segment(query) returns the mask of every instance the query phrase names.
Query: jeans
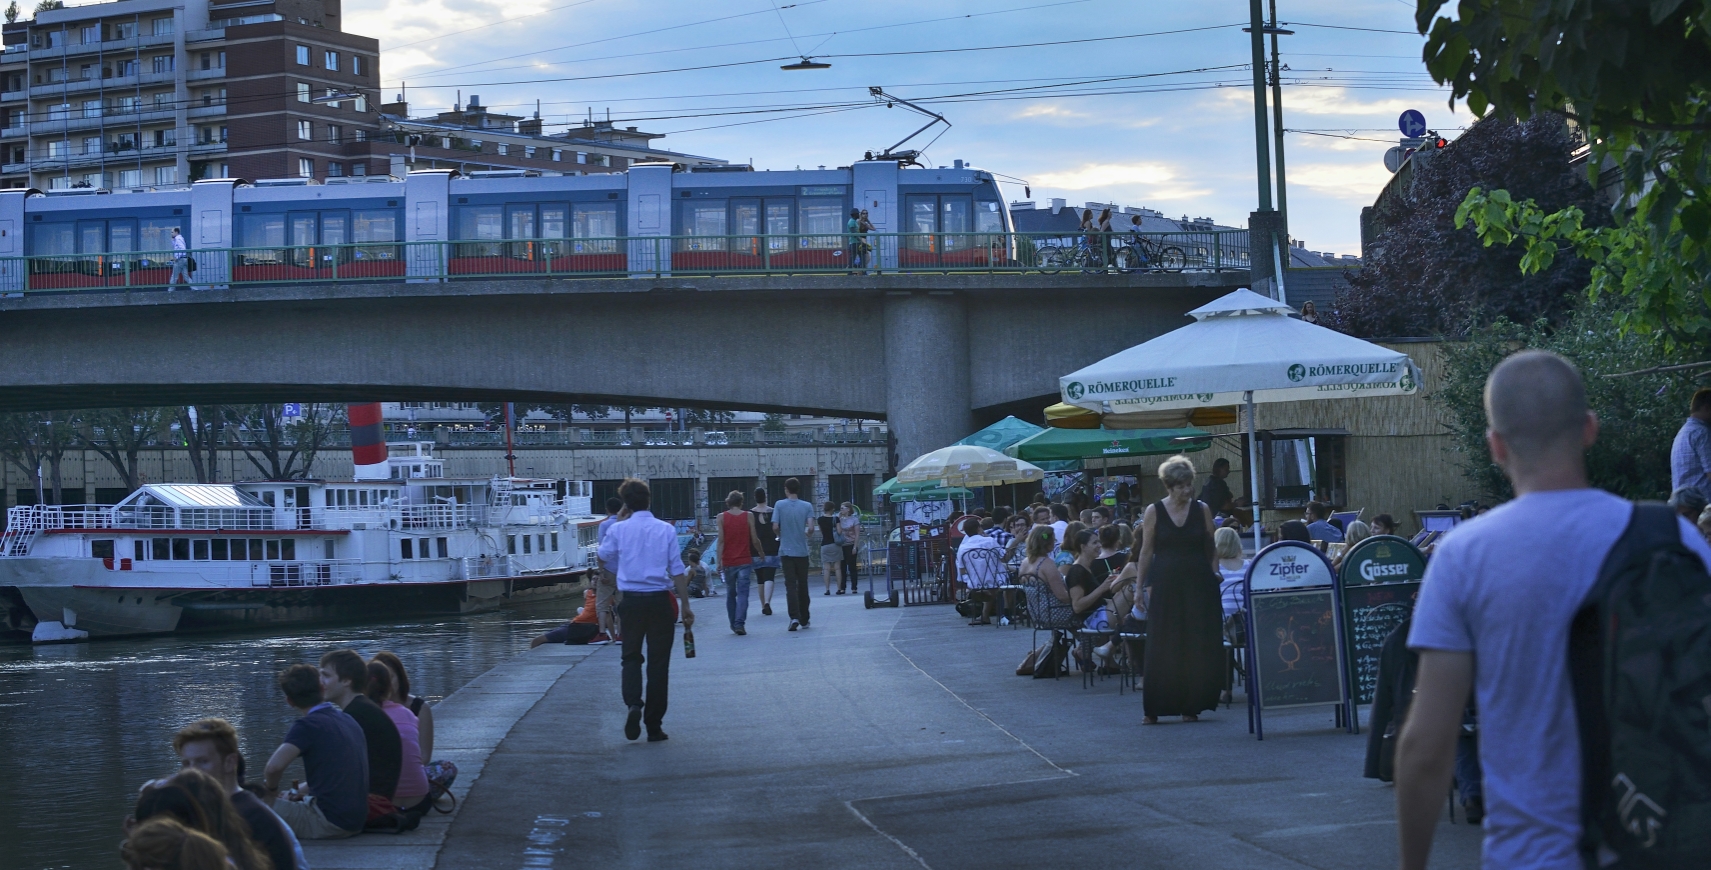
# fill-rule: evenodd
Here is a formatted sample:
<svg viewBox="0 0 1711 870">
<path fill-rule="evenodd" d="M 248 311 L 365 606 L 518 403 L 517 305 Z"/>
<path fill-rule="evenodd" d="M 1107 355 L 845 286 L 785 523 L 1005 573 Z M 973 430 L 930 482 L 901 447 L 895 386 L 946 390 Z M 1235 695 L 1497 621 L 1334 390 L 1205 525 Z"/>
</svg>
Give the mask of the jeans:
<svg viewBox="0 0 1711 870">
<path fill-rule="evenodd" d="M 189 284 L 190 280 L 188 266 L 188 259 L 184 257 L 177 257 L 172 260 L 172 265 L 168 283 L 169 286 L 178 284 L 182 278 L 184 284 Z"/>
<path fill-rule="evenodd" d="M 753 568 L 749 565 L 722 568 L 726 591 L 727 609 L 730 625 L 733 630 L 744 627 L 749 606 L 749 590 L 753 575 Z"/>
<path fill-rule="evenodd" d="M 1476 735 L 1463 733 L 1457 740 L 1454 767 L 1455 781 L 1458 799 L 1465 805 L 1475 800 L 1483 800 L 1482 772 Z"/>
<path fill-rule="evenodd" d="M 624 627 L 621 659 L 623 696 L 626 707 L 644 706 L 643 722 L 651 729 L 659 729 L 667 709 L 670 653 L 675 639 L 675 626 L 678 610 L 673 594 L 668 592 L 646 593 L 626 593 L 617 610 Z M 644 701 L 643 665 L 644 661 L 643 646 L 646 641 L 646 681 Z"/>
<path fill-rule="evenodd" d="M 805 625 L 809 622 L 809 603 L 808 574 L 809 560 L 807 556 L 781 556 L 782 568 L 785 579 L 788 611 L 791 619 Z"/>
</svg>

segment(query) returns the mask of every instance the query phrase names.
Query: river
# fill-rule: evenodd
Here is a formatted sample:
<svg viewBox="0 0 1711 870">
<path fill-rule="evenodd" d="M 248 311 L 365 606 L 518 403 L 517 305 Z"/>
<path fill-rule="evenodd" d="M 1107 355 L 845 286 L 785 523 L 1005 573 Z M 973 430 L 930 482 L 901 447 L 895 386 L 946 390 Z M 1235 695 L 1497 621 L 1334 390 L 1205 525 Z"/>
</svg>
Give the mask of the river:
<svg viewBox="0 0 1711 870">
<path fill-rule="evenodd" d="M 323 652 L 347 646 L 366 656 L 387 648 L 404 660 L 414 693 L 435 702 L 527 646 L 532 637 L 563 621 L 572 604 L 557 602 L 513 611 L 328 628 L 324 630 L 163 637 L 50 646 L 0 645 L 0 870 L 119 869 L 120 826 L 141 783 L 177 769 L 170 736 L 182 725 L 206 716 L 224 717 L 237 728 L 250 778 L 259 778 L 261 768 L 296 716 L 274 683 L 278 671 L 296 662 L 316 663 Z"/>
</svg>

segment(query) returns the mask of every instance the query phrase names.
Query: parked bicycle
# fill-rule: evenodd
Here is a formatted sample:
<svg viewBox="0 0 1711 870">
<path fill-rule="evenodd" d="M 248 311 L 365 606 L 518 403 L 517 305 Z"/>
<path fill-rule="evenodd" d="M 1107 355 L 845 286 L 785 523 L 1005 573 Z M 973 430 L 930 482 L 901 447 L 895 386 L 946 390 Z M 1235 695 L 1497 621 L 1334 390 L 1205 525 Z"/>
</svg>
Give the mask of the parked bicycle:
<svg viewBox="0 0 1711 870">
<path fill-rule="evenodd" d="M 1126 239 L 1118 243 L 1113 256 L 1114 264 L 1119 271 L 1128 272 L 1156 271 L 1175 272 L 1183 271 L 1187 265 L 1187 256 L 1180 247 L 1165 244 L 1160 240 L 1144 236 L 1139 233 L 1131 231 Z"/>
<path fill-rule="evenodd" d="M 1098 256 L 1083 239 L 1070 246 L 1044 245 L 1039 250 L 1039 269 L 1042 273 L 1051 274 L 1066 270 L 1079 270 L 1089 273 L 1097 273 L 1106 271 Z"/>
</svg>

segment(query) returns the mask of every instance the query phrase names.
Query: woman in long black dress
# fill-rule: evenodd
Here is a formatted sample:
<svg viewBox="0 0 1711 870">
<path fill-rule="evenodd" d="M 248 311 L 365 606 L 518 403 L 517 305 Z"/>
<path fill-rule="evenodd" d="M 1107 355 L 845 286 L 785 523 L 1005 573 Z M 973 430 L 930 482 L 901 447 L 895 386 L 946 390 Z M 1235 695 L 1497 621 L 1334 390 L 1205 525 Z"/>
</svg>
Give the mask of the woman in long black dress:
<svg viewBox="0 0 1711 870">
<path fill-rule="evenodd" d="M 1168 492 L 1168 497 L 1148 507 L 1143 520 L 1144 532 L 1138 581 L 1147 614 L 1147 645 L 1143 674 L 1144 724 L 1156 724 L 1160 715 L 1182 715 L 1185 721 L 1197 721 L 1199 712 L 1216 709 L 1222 685 L 1221 607 L 1210 508 L 1191 497 L 1195 475 L 1191 461 L 1179 455 L 1162 464 L 1158 473 Z"/>
</svg>

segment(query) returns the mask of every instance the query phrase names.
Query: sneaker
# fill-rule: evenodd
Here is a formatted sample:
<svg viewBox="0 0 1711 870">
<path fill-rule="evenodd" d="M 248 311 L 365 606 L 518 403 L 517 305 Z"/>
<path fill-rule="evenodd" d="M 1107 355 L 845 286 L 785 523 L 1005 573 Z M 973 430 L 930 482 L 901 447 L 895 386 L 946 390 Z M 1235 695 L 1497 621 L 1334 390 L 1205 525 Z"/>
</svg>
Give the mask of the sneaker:
<svg viewBox="0 0 1711 870">
<path fill-rule="evenodd" d="M 589 642 L 589 645 L 604 645 L 612 642 L 611 638 L 606 633 L 602 632 L 593 637 Z"/>
<path fill-rule="evenodd" d="M 746 632 L 745 628 L 739 626 L 734 629 L 734 633 L 739 636 L 746 636 Z"/>
<path fill-rule="evenodd" d="M 648 733 L 647 742 L 661 742 L 669 739 L 668 734 L 657 728 L 650 728 Z"/>
<path fill-rule="evenodd" d="M 1475 797 L 1463 804 L 1464 813 L 1468 824 L 1480 824 L 1485 816 L 1485 810 L 1482 797 Z"/>
<path fill-rule="evenodd" d="M 762 615 L 766 615 L 768 616 L 773 615 L 773 611 L 769 604 L 763 604 Z"/>
<path fill-rule="evenodd" d="M 801 625 L 797 620 L 792 620 L 787 630 L 791 632 L 797 632 L 801 626 Z"/>
<path fill-rule="evenodd" d="M 624 732 L 627 739 L 631 741 L 637 740 L 641 733 L 641 720 L 643 712 L 643 706 L 630 706 L 628 712 Z"/>
<path fill-rule="evenodd" d="M 845 590 L 841 588 L 835 593 L 840 596 L 845 594 Z"/>
</svg>

